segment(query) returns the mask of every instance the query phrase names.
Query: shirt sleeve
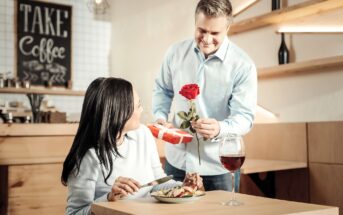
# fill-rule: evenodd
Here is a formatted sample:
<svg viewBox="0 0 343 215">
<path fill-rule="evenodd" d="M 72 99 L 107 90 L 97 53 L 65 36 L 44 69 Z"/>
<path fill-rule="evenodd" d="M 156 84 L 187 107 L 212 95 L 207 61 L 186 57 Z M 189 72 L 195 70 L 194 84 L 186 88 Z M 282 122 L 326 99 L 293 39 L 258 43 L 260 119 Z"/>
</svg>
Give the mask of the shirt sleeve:
<svg viewBox="0 0 343 215">
<path fill-rule="evenodd" d="M 163 119 L 167 121 L 168 117 L 169 112 L 170 114 L 170 109 L 174 95 L 173 86 L 172 82 L 171 67 L 170 68 L 173 53 L 173 49 L 171 46 L 167 52 L 162 64 L 160 71 L 156 79 L 155 80 L 155 85 L 153 91 L 152 103 L 152 107 L 153 115 L 155 120 L 159 119 Z"/>
<path fill-rule="evenodd" d="M 236 75 L 234 87 L 231 98 L 227 104 L 230 110 L 230 115 L 224 120 L 219 122 L 220 131 L 217 138 L 221 138 L 226 136 L 231 133 L 234 134 L 243 135 L 250 131 L 253 123 L 257 102 L 257 74 L 255 65 L 252 62 L 251 65 L 245 69 L 243 69 Z"/>
<path fill-rule="evenodd" d="M 72 171 L 68 179 L 68 196 L 67 203 L 66 214 L 71 215 L 73 214 L 78 215 L 91 215 L 91 204 L 94 202 L 107 201 L 107 194 L 101 196 L 97 199 L 95 199 L 95 190 L 96 184 L 99 174 L 101 174 L 101 166 L 94 151 L 90 150 L 85 154 L 82 160 L 79 173 L 76 175 Z"/>
</svg>

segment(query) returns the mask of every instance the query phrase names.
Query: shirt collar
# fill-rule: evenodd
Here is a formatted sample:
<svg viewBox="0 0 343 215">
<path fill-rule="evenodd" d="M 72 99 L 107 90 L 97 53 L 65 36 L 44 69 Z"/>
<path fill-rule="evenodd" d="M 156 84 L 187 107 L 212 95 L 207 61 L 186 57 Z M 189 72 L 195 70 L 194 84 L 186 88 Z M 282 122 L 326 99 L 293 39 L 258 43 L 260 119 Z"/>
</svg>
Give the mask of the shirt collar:
<svg viewBox="0 0 343 215">
<path fill-rule="evenodd" d="M 219 58 L 223 62 L 226 55 L 229 44 L 229 40 L 227 36 L 226 35 L 221 45 L 217 51 L 213 54 L 208 57 L 212 57 L 211 56 Z M 201 53 L 200 49 L 198 47 L 196 42 L 194 40 L 193 43 L 193 48 L 196 54 Z"/>
</svg>

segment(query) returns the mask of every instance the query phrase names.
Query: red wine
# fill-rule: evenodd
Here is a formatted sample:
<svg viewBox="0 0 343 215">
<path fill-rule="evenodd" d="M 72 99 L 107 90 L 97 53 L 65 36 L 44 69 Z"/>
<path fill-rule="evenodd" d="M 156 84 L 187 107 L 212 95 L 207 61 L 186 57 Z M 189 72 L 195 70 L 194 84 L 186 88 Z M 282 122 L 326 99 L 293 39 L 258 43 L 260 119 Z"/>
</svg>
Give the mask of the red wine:
<svg viewBox="0 0 343 215">
<path fill-rule="evenodd" d="M 220 156 L 220 160 L 221 162 L 227 170 L 232 171 L 230 172 L 235 171 L 242 166 L 245 160 L 245 156 L 244 156 L 237 155 L 239 156 L 230 155 L 224 156 L 226 155 L 222 156 Z"/>
</svg>

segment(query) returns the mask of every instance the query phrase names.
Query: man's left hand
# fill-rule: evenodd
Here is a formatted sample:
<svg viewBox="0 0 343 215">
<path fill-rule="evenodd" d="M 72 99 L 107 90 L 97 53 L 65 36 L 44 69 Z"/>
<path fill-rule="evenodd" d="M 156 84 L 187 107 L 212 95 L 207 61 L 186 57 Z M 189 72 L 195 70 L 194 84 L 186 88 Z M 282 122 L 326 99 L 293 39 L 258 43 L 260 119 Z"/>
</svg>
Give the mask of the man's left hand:
<svg viewBox="0 0 343 215">
<path fill-rule="evenodd" d="M 196 130 L 196 132 L 202 136 L 207 139 L 211 139 L 215 137 L 219 134 L 220 130 L 219 122 L 215 119 L 211 118 L 207 118 L 205 119 L 199 119 L 196 121 L 192 121 L 191 123 L 192 127 Z"/>
</svg>

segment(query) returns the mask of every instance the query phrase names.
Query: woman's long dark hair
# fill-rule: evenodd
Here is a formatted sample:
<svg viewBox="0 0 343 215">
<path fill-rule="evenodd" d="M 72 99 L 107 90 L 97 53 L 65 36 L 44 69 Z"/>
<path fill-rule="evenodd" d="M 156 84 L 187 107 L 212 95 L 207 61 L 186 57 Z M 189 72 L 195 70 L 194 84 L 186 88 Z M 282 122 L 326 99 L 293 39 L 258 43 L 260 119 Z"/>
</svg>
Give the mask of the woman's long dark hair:
<svg viewBox="0 0 343 215">
<path fill-rule="evenodd" d="M 98 78 L 90 84 L 86 92 L 83 104 L 80 120 L 79 127 L 70 150 L 64 162 L 61 179 L 62 184 L 66 186 L 67 184 L 69 175 L 75 170 L 77 175 L 78 174 L 83 157 L 90 148 L 94 148 L 100 162 L 109 172 L 107 176 L 104 175 L 105 183 L 111 174 L 113 169 L 113 164 L 112 155 L 121 156 L 116 146 L 117 138 L 121 136 L 125 125 L 129 118 L 132 116 L 134 108 L 133 103 L 133 91 L 132 84 L 124 79 L 116 78 Z"/>
</svg>

